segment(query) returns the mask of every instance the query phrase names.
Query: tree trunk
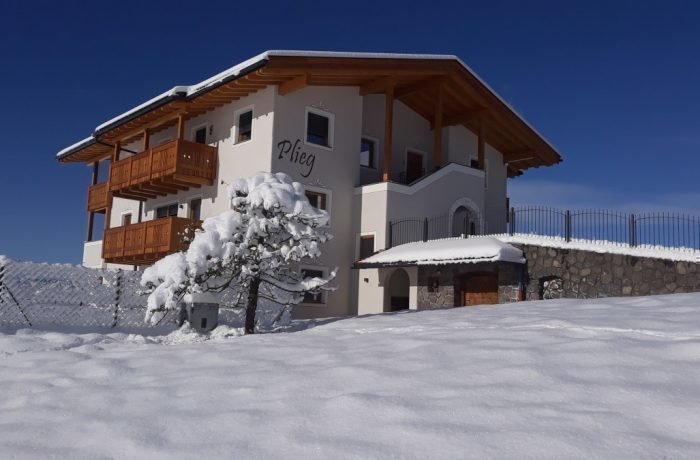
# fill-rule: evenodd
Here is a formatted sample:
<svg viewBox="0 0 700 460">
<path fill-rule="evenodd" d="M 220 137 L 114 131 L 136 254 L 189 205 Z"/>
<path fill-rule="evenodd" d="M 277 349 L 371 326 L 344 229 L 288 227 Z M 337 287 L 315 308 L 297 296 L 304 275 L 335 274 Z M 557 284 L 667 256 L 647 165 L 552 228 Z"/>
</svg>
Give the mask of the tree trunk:
<svg viewBox="0 0 700 460">
<path fill-rule="evenodd" d="M 256 277 L 251 280 L 250 286 L 247 299 L 246 307 L 245 330 L 245 334 L 254 334 L 255 330 L 255 318 L 258 299 L 258 294 L 260 282 L 260 279 Z"/>
</svg>

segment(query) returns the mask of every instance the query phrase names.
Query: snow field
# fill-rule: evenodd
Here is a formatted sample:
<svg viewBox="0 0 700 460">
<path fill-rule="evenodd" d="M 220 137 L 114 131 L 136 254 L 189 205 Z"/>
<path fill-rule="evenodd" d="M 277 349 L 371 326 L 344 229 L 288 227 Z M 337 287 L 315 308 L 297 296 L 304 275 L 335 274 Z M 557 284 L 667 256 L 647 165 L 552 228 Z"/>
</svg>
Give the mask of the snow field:
<svg viewBox="0 0 700 460">
<path fill-rule="evenodd" d="M 25 330 L 0 335 L 0 450 L 4 458 L 231 458 L 674 458 L 696 458 L 700 448 L 700 294 L 638 298 L 540 301 L 504 305 L 389 314 L 347 319 L 295 323 L 298 332 L 237 337 L 239 330 L 223 329 L 206 338 L 182 330 L 165 336 L 54 333 Z"/>
</svg>

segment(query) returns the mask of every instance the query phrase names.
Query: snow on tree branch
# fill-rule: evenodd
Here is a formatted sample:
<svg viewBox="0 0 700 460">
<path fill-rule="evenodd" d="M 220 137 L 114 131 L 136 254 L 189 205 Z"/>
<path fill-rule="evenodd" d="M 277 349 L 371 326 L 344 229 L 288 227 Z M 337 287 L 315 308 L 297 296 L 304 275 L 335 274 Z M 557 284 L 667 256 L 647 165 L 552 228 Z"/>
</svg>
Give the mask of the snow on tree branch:
<svg viewBox="0 0 700 460">
<path fill-rule="evenodd" d="M 187 251 L 169 255 L 144 271 L 141 283 L 150 290 L 146 320 L 157 321 L 164 311 L 176 309 L 184 295 L 205 292 L 220 292 L 226 289 L 238 289 L 247 300 L 247 310 L 253 316 L 260 288 L 266 298 L 276 299 L 283 304 L 298 303 L 305 293 L 315 293 L 328 288 L 328 282 L 335 277 L 336 269 L 326 278 L 304 278 L 289 265 L 321 256 L 320 245 L 332 237 L 324 228 L 328 221 L 328 213 L 312 206 L 306 197 L 304 187 L 283 173 L 259 173 L 249 178 L 236 180 L 228 188 L 232 209 L 205 220 L 200 231 L 196 231 Z"/>
</svg>

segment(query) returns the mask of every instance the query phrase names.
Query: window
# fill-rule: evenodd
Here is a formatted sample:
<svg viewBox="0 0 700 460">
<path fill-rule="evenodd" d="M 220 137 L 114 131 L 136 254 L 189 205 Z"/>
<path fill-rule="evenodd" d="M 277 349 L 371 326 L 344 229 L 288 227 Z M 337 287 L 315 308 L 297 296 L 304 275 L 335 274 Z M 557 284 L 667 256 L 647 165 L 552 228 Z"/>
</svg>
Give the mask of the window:
<svg viewBox="0 0 700 460">
<path fill-rule="evenodd" d="M 246 110 L 238 115 L 237 120 L 237 130 L 236 143 L 240 143 L 245 142 L 251 140 L 252 136 L 252 124 L 253 110 Z"/>
<path fill-rule="evenodd" d="M 324 147 L 332 148 L 332 114 L 325 114 L 319 111 L 313 111 L 307 108 L 306 133 L 306 143 L 317 145 Z"/>
<path fill-rule="evenodd" d="M 195 131 L 194 140 L 196 143 L 205 144 L 207 143 L 206 138 L 207 132 L 207 128 L 208 127 L 204 126 L 200 128 L 199 128 Z"/>
<path fill-rule="evenodd" d="M 309 201 L 311 205 L 319 209 L 328 210 L 327 194 L 320 192 L 306 190 L 305 194 Z"/>
<path fill-rule="evenodd" d="M 372 168 L 375 168 L 375 141 L 366 138 L 362 138 L 361 141 L 360 158 L 360 162 L 361 166 Z"/>
<path fill-rule="evenodd" d="M 155 214 L 157 219 L 165 218 L 172 216 L 177 216 L 178 212 L 178 205 L 176 202 L 175 204 L 167 205 L 156 208 Z"/>
<path fill-rule="evenodd" d="M 364 259 L 374 254 L 374 247 L 375 239 L 374 235 L 365 235 L 360 237 L 360 260 Z"/>
<path fill-rule="evenodd" d="M 324 304 L 323 292 L 319 292 L 314 294 L 310 293 L 305 294 L 302 302 L 306 304 Z M 321 278 L 325 276 L 324 271 L 321 269 L 302 268 L 301 273 L 304 278 Z"/>
<path fill-rule="evenodd" d="M 132 221 L 132 214 L 130 213 L 124 213 L 126 214 L 122 214 L 121 221 L 121 225 L 123 226 L 130 225 Z"/>
<path fill-rule="evenodd" d="M 201 206 L 202 202 L 201 198 L 197 198 L 190 201 L 188 217 L 194 220 L 201 220 Z"/>
</svg>

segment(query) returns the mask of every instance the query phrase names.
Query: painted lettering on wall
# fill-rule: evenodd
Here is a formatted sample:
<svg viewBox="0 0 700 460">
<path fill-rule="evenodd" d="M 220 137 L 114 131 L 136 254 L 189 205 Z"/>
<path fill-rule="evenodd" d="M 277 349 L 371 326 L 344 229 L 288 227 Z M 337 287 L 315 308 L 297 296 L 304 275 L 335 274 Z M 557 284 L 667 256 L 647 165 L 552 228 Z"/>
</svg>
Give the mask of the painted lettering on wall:
<svg viewBox="0 0 700 460">
<path fill-rule="evenodd" d="M 315 155 L 301 150 L 301 140 L 297 139 L 296 141 L 284 140 L 280 141 L 277 145 L 279 153 L 278 155 L 278 159 L 283 159 L 287 158 L 290 162 L 297 164 L 301 167 L 300 173 L 302 177 L 308 177 L 312 172 L 315 162 Z"/>
</svg>

